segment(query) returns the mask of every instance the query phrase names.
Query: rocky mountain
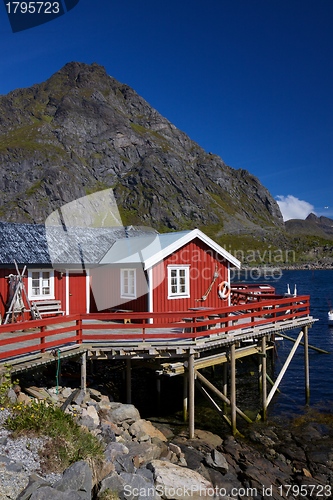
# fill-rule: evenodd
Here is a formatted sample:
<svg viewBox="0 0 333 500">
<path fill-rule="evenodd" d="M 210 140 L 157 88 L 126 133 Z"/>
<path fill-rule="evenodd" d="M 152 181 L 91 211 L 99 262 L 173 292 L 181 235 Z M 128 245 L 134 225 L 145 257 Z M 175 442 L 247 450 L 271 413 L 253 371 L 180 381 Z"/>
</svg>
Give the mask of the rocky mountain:
<svg viewBox="0 0 333 500">
<path fill-rule="evenodd" d="M 273 238 L 284 226 L 279 207 L 268 191 L 255 177 L 245 170 L 236 170 L 226 165 L 220 157 L 205 151 L 154 109 L 132 89 L 107 75 L 104 68 L 96 64 L 89 65 L 73 62 L 66 65 L 44 83 L 36 84 L 29 88 L 15 90 L 0 98 L 0 176 L 1 194 L 0 217 L 2 221 L 43 223 L 50 213 L 64 204 L 88 194 L 108 188 L 113 189 L 124 224 L 142 224 L 152 226 L 160 231 L 198 227 L 218 238 L 222 234 L 249 234 Z"/>
<path fill-rule="evenodd" d="M 333 220 L 323 216 L 318 217 L 311 212 L 305 220 L 293 219 L 286 221 L 285 225 L 287 233 L 294 235 L 299 235 L 316 236 L 325 239 L 333 240 Z"/>
</svg>

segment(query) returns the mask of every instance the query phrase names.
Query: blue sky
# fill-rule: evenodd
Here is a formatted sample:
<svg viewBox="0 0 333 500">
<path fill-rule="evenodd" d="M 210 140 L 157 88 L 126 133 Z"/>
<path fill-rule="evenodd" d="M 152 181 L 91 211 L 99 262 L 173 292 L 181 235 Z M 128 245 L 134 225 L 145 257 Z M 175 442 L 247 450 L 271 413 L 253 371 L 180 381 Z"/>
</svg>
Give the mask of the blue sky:
<svg viewBox="0 0 333 500">
<path fill-rule="evenodd" d="M 111 76 L 133 88 L 156 109 L 207 151 L 217 154 L 231 167 L 245 169 L 257 176 L 279 202 L 285 218 L 304 218 L 311 212 L 333 218 L 333 0 L 190 0 L 80 0 L 76 7 L 58 19 L 24 31 L 12 33 L 4 4 L 0 6 L 0 43 L 1 49 L 0 94 L 5 94 L 14 89 L 42 82 L 70 61 L 102 64 Z"/>
</svg>

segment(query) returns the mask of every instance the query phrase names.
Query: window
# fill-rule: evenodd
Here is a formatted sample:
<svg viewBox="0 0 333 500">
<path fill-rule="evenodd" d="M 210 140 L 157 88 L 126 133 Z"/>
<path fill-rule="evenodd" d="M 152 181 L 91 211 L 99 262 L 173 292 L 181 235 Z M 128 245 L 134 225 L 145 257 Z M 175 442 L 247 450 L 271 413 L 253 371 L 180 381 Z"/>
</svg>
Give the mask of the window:
<svg viewBox="0 0 333 500">
<path fill-rule="evenodd" d="M 189 282 L 189 266 L 168 266 L 168 297 L 173 298 L 190 297 Z"/>
<path fill-rule="evenodd" d="M 28 273 L 28 295 L 30 300 L 39 299 L 54 298 L 54 275 L 53 271 L 47 270 L 30 270 Z"/>
<path fill-rule="evenodd" d="M 136 269 L 121 269 L 121 297 L 124 298 L 136 298 Z"/>
</svg>

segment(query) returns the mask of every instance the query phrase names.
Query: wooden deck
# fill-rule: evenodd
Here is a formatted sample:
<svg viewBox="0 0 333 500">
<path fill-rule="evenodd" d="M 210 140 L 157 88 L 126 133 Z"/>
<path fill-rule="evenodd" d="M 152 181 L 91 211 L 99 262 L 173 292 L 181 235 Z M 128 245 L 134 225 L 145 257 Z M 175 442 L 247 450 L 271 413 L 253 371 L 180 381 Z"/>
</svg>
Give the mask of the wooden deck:
<svg viewBox="0 0 333 500">
<path fill-rule="evenodd" d="M 263 295 L 233 306 L 214 309 L 207 308 L 169 313 L 136 313 L 122 312 L 104 314 L 74 315 L 0 325 L 0 374 L 9 363 L 14 374 L 67 357 L 79 357 L 81 362 L 81 388 L 86 391 L 87 373 L 87 359 L 125 360 L 126 390 L 126 401 L 131 403 L 131 385 L 132 375 L 131 360 L 145 360 L 154 359 L 157 373 L 172 376 L 187 373 L 183 378 L 183 405 L 184 419 L 188 418 L 190 438 L 194 436 L 195 394 L 196 385 L 231 428 L 234 435 L 237 431 L 236 414 L 250 422 L 248 416 L 236 405 L 236 360 L 242 357 L 253 355 L 259 356 L 259 382 L 262 404 L 261 416 L 266 419 L 267 409 L 300 343 L 304 338 L 304 359 L 306 404 L 309 403 L 310 386 L 309 381 L 308 330 L 316 320 L 310 314 L 310 300 L 308 296 L 280 298 Z M 267 367 L 266 352 L 275 346 L 275 336 L 287 331 L 297 329 L 298 333 L 288 357 L 271 389 L 267 390 Z M 223 378 L 223 393 L 211 384 L 199 370 L 219 363 L 224 363 Z M 230 409 L 230 416 L 215 401 L 211 392 Z M 230 387 L 230 398 L 226 396 Z M 228 367 L 231 375 L 228 380 Z"/>
<path fill-rule="evenodd" d="M 171 313 L 115 313 L 65 316 L 5 325 L 0 325 L 0 368 L 5 364 L 11 364 L 13 374 L 41 364 L 54 363 L 55 359 L 78 355 L 86 352 L 89 357 L 96 358 L 118 359 L 123 357 L 134 359 L 158 358 L 167 360 L 183 357 L 185 353 L 195 353 L 196 357 L 205 357 L 211 352 L 218 350 L 221 356 L 232 345 L 249 353 L 256 341 L 264 336 L 273 337 L 283 331 L 312 325 L 316 320 L 310 316 L 309 297 L 304 296 L 294 298 L 256 301 L 252 304 L 242 304 L 225 308 Z"/>
</svg>

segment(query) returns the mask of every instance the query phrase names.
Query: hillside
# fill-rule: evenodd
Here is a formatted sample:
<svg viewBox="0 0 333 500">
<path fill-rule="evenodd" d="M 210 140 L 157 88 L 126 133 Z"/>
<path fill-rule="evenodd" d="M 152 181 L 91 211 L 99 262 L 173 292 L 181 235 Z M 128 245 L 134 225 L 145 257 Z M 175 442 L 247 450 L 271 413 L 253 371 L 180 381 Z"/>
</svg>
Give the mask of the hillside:
<svg viewBox="0 0 333 500">
<path fill-rule="evenodd" d="M 318 217 L 314 214 L 310 214 L 305 220 L 292 219 L 285 222 L 286 232 L 290 246 L 295 252 L 297 262 L 314 267 L 333 269 L 333 220 L 323 216 Z"/>
<path fill-rule="evenodd" d="M 96 64 L 89 65 L 73 62 L 66 65 L 46 81 L 25 89 L 17 89 L 0 98 L 0 170 L 1 192 L 0 219 L 4 221 L 43 223 L 50 213 L 65 203 L 106 188 L 113 188 L 124 224 L 148 224 L 161 231 L 198 227 L 219 240 L 221 234 L 248 235 L 261 239 L 274 240 L 285 227 L 277 203 L 260 181 L 245 170 L 236 170 L 226 165 L 221 158 L 205 151 L 154 109 L 132 89 L 107 75 L 104 68 Z"/>
<path fill-rule="evenodd" d="M 333 220 L 323 216 L 319 217 L 312 213 L 311 212 L 305 220 L 293 219 L 286 221 L 285 225 L 287 233 L 294 235 L 300 235 L 315 236 L 326 239 L 333 240 Z"/>
</svg>

